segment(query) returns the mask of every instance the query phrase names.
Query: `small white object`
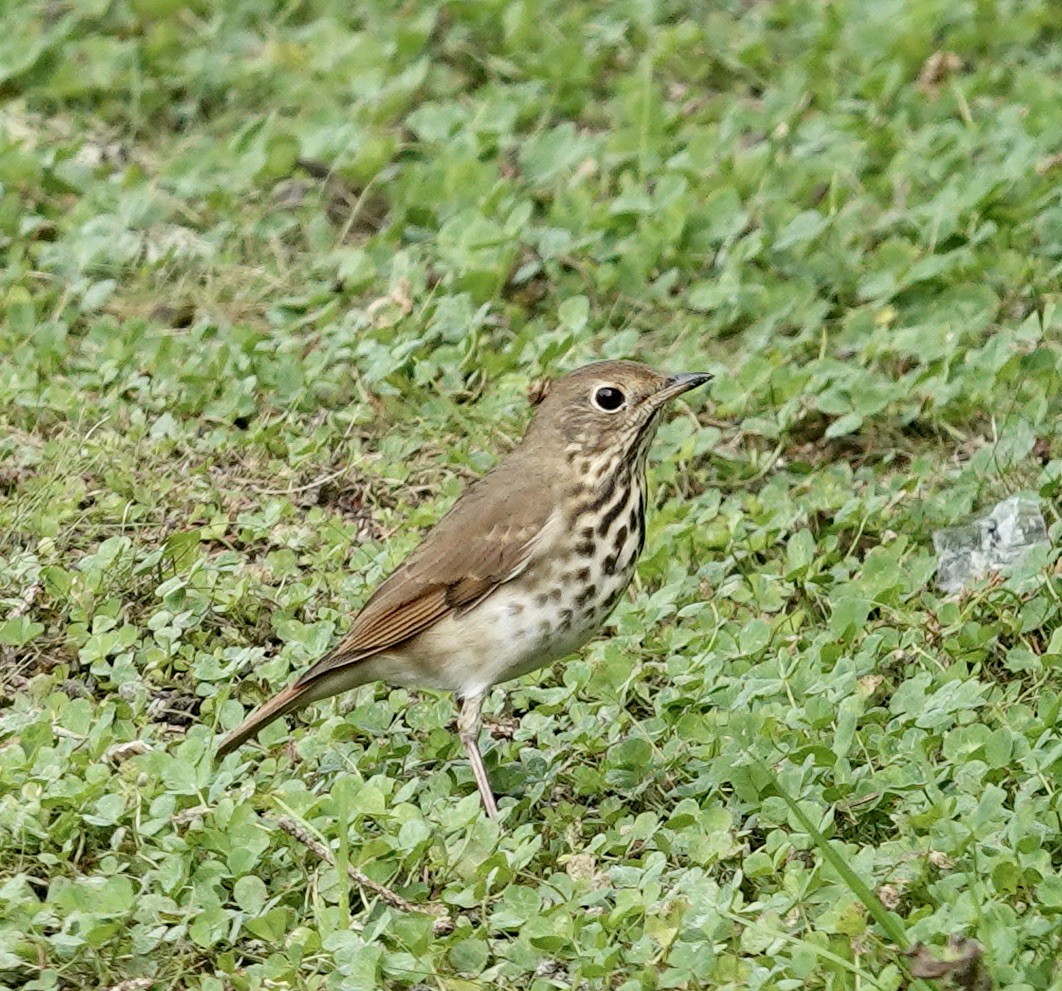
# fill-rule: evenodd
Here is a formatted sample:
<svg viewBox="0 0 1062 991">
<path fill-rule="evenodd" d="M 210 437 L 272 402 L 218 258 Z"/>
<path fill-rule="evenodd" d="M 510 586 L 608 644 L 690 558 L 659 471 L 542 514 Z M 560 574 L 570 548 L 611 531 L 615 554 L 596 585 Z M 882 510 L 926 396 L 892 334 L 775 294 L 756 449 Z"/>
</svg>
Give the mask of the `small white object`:
<svg viewBox="0 0 1062 991">
<path fill-rule="evenodd" d="M 1049 545 L 1046 525 L 1037 500 L 1022 496 L 1014 496 L 1003 501 L 968 523 L 935 531 L 932 539 L 938 558 L 937 582 L 940 588 L 949 593 L 958 592 L 970 582 L 1020 563 L 1033 548 Z"/>
</svg>

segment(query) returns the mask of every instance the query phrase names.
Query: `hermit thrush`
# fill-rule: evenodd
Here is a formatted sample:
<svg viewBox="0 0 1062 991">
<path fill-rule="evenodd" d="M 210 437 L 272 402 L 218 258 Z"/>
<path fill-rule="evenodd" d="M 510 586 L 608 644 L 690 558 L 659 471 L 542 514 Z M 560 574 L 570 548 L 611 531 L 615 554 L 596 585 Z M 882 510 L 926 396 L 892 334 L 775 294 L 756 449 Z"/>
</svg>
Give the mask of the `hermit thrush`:
<svg viewBox="0 0 1062 991">
<path fill-rule="evenodd" d="M 539 391 L 539 406 L 521 443 L 464 493 L 411 554 L 373 593 L 340 643 L 292 684 L 255 711 L 220 743 L 219 757 L 229 754 L 275 718 L 332 695 L 378 680 L 394 685 L 455 692 L 460 702 L 458 728 L 489 817 L 498 813 L 477 742 L 484 699 L 490 688 L 571 654 L 597 632 L 630 581 L 645 538 L 646 462 L 648 449 L 667 401 L 709 380 L 707 373 L 664 375 L 631 361 L 603 361 L 580 368 Z"/>
</svg>

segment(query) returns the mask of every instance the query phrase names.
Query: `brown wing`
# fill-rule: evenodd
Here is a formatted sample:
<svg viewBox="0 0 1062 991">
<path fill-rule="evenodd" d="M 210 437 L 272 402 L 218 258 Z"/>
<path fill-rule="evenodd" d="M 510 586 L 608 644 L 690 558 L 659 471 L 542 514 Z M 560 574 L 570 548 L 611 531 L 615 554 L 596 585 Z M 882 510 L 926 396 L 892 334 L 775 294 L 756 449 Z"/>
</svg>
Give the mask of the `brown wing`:
<svg viewBox="0 0 1062 991">
<path fill-rule="evenodd" d="M 296 681 L 296 688 L 400 644 L 452 613 L 469 608 L 526 567 L 534 547 L 545 536 L 554 500 L 537 479 L 523 476 L 511 459 L 473 485 L 432 529 L 410 556 L 380 585 L 355 619 L 347 637 Z"/>
</svg>

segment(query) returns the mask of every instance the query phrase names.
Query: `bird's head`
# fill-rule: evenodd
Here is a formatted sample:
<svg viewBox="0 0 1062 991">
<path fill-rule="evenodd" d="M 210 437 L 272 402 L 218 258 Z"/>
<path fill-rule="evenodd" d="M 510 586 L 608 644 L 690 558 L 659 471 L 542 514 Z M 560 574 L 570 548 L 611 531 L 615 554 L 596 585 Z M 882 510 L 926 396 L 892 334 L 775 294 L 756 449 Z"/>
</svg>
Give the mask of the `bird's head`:
<svg viewBox="0 0 1062 991">
<path fill-rule="evenodd" d="M 537 409 L 529 435 L 535 434 L 546 442 L 552 436 L 571 460 L 595 462 L 604 457 L 636 460 L 643 457 L 659 423 L 662 410 L 674 398 L 710 380 L 709 372 L 664 374 L 638 363 L 620 360 L 608 360 L 587 365 L 536 389 Z"/>
</svg>

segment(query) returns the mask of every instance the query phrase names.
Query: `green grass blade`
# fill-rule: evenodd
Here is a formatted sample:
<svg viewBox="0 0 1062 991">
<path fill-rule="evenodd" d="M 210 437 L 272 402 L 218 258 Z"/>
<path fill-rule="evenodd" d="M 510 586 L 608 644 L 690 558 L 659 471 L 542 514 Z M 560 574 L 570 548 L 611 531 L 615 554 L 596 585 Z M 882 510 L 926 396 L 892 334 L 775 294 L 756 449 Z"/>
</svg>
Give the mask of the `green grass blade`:
<svg viewBox="0 0 1062 991">
<path fill-rule="evenodd" d="M 777 792 L 812 839 L 824 858 L 836 871 L 848 887 L 864 906 L 869 914 L 894 943 L 900 952 L 906 952 L 910 945 L 905 931 L 899 919 L 885 907 L 876 894 L 813 823 L 773 773 L 762 763 L 756 762 L 771 779 Z M 913 980 L 911 986 L 929 991 L 930 986 L 921 980 Z"/>
</svg>

